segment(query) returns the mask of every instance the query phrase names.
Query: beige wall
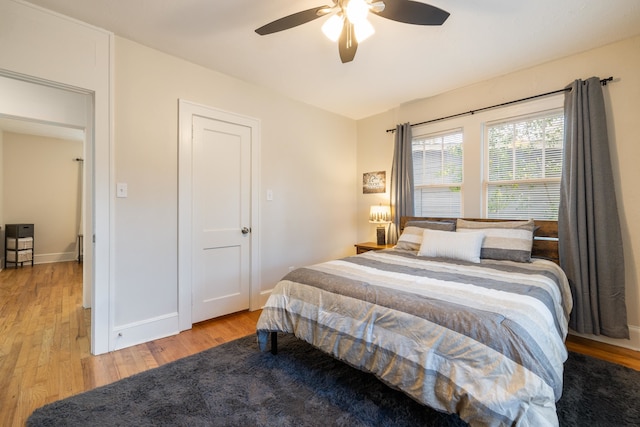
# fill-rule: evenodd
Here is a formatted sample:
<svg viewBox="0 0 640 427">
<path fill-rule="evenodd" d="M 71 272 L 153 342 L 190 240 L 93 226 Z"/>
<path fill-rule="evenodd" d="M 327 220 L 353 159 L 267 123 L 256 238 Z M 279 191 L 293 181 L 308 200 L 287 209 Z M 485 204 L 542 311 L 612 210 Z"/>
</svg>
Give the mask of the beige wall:
<svg viewBox="0 0 640 427">
<path fill-rule="evenodd" d="M 121 38 L 115 38 L 115 97 L 114 182 L 128 182 L 128 198 L 116 199 L 114 209 L 114 324 L 116 328 L 163 316 L 177 310 L 178 114 L 178 98 L 215 108 L 259 119 L 261 123 L 260 189 L 260 218 L 255 220 L 260 226 L 261 291 L 268 292 L 291 266 L 299 266 L 353 253 L 356 236 L 355 206 L 356 125 L 354 121 L 323 111 Z M 266 189 L 273 190 L 273 201 L 266 201 Z"/>
<path fill-rule="evenodd" d="M 637 130 L 637 123 L 640 111 L 640 36 L 575 55 L 432 97 L 405 103 L 392 110 L 358 122 L 358 172 L 368 169 L 391 169 L 393 136 L 383 130 L 395 127 L 396 123 L 410 122 L 414 123 L 471 110 L 562 88 L 575 79 L 596 76 L 603 78 L 612 76 L 616 79 L 604 89 L 615 183 L 622 229 L 626 269 L 626 295 L 629 321 L 632 337 L 631 341 L 601 339 L 623 346 L 640 349 L 640 273 L 637 267 L 640 261 L 640 193 L 637 189 L 640 173 L 637 162 L 640 157 L 640 143 Z M 370 198 L 359 193 L 358 198 L 358 240 L 371 239 L 372 232 L 363 215 L 370 203 Z"/>
<path fill-rule="evenodd" d="M 35 263 L 72 260 L 76 258 L 76 243 L 80 220 L 80 202 L 82 197 L 80 180 L 81 166 L 74 159 L 83 156 L 83 142 L 51 138 L 8 132 L 3 132 L 3 152 L 2 173 L 4 185 L 3 210 L 2 215 L 6 223 L 33 223 L 35 230 Z"/>
<path fill-rule="evenodd" d="M 396 119 L 394 110 L 364 119 L 358 121 L 358 141 L 357 146 L 358 158 L 357 169 L 358 183 L 357 196 L 358 204 L 357 208 L 358 242 L 376 242 L 376 226 L 368 222 L 370 207 L 378 204 L 389 205 L 391 169 L 394 146 L 393 134 L 386 133 L 386 129 L 395 127 Z M 364 172 L 386 171 L 386 193 L 363 194 L 362 181 Z"/>
</svg>

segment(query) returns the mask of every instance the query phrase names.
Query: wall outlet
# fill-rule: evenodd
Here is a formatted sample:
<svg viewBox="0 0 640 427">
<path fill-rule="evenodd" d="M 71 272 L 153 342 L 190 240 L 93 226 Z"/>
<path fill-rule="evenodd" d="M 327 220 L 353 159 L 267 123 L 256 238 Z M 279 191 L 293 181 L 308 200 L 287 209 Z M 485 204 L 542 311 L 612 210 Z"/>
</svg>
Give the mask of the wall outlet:
<svg viewBox="0 0 640 427">
<path fill-rule="evenodd" d="M 294 266 L 289 266 L 289 272 L 291 272 L 297 268 Z"/>
</svg>

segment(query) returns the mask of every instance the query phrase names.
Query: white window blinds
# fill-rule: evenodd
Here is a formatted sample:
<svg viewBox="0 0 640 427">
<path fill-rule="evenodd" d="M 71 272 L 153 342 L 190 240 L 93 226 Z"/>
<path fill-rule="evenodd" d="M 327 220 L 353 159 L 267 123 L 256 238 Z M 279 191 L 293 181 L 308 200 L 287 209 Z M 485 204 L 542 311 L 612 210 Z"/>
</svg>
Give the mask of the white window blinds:
<svg viewBox="0 0 640 427">
<path fill-rule="evenodd" d="M 463 134 L 461 128 L 445 133 L 414 137 L 413 142 L 414 191 L 415 215 L 420 216 L 447 217 L 461 217 L 463 150 Z"/>
<path fill-rule="evenodd" d="M 541 115 L 493 123 L 486 125 L 487 154 L 486 175 L 485 181 L 487 214 L 488 218 L 539 219 L 557 220 L 560 191 L 560 183 L 562 167 L 564 120 L 562 110 L 555 110 Z"/>
</svg>

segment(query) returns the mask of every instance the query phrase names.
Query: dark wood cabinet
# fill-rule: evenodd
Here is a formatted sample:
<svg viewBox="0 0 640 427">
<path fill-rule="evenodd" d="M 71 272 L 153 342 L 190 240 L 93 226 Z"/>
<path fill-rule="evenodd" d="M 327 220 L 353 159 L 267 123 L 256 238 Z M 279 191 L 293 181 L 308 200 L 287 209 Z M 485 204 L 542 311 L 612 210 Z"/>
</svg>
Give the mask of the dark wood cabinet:
<svg viewBox="0 0 640 427">
<path fill-rule="evenodd" d="M 16 269 L 19 265 L 22 266 L 26 262 L 30 262 L 32 267 L 34 263 L 34 224 L 7 224 L 5 235 L 5 250 L 4 254 L 5 264 L 5 268 L 12 264 Z"/>
</svg>

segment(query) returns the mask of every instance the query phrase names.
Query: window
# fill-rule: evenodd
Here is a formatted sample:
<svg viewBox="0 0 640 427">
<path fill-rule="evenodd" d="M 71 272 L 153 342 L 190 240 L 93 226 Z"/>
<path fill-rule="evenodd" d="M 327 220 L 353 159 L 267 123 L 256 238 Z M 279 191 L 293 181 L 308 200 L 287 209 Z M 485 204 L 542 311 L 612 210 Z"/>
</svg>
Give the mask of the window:
<svg viewBox="0 0 640 427">
<path fill-rule="evenodd" d="M 462 128 L 444 133 L 414 137 L 412 142 L 413 152 L 414 193 L 415 215 L 419 216 L 442 217 L 461 217 L 462 205 L 463 152 L 462 148 L 463 136 Z"/>
<path fill-rule="evenodd" d="M 415 214 L 419 216 L 448 217 L 535 219 L 557 219 L 563 150 L 564 129 L 563 116 L 564 92 L 512 105 L 489 109 L 471 114 L 456 115 L 443 119 L 433 119 L 413 128 L 413 154 Z"/>
<path fill-rule="evenodd" d="M 485 197 L 487 218 L 539 219 L 557 220 L 560 194 L 560 183 L 562 167 L 564 124 L 563 110 L 554 110 L 542 114 L 505 121 L 493 122 L 485 126 L 486 153 L 485 178 Z"/>
</svg>

